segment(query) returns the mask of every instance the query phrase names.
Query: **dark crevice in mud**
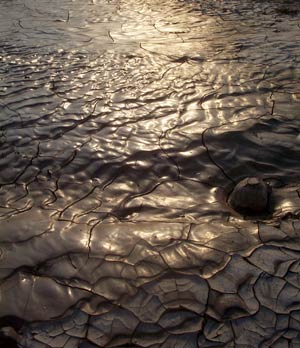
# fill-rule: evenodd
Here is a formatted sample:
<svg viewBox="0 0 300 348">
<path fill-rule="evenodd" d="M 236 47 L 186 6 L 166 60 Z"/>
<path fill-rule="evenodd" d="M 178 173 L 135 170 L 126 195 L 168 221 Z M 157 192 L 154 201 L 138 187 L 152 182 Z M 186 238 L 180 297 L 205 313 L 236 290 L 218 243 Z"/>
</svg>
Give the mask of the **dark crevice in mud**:
<svg viewBox="0 0 300 348">
<path fill-rule="evenodd" d="M 17 331 L 19 331 L 25 323 L 23 319 L 17 317 L 11 316 L 0 317 L 0 326 L 3 327 L 7 326 L 12 327 Z"/>
<path fill-rule="evenodd" d="M 18 332 L 20 332 L 20 331 L 25 323 L 24 320 L 21 319 L 17 317 L 11 316 L 0 317 L 0 347 L 7 348 L 16 348 L 21 347 L 17 344 L 21 341 L 21 337 Z"/>
<path fill-rule="evenodd" d="M 231 181 L 231 183 L 235 184 L 234 178 L 233 180 L 224 170 L 213 158 L 211 154 L 205 141 L 205 134 L 208 130 L 209 132 L 209 128 L 202 133 L 202 143 L 206 150 L 208 156 L 210 160 L 215 166 L 219 168 L 222 173 L 227 179 Z"/>
<path fill-rule="evenodd" d="M 17 341 L 10 337 L 2 336 L 0 332 L 0 347 L 7 348 L 16 348 L 20 347 L 17 342 Z"/>
<path fill-rule="evenodd" d="M 173 157 L 168 154 L 167 150 L 165 150 L 162 144 L 162 139 L 165 139 L 168 131 L 172 130 L 170 129 L 168 129 L 164 134 L 162 133 L 159 138 L 159 146 L 161 150 L 166 156 L 168 160 L 169 160 L 171 164 L 175 166 L 177 173 L 177 180 L 179 180 L 181 179 L 181 175 L 180 168 L 177 162 Z M 176 127 L 175 125 L 174 128 Z"/>
</svg>

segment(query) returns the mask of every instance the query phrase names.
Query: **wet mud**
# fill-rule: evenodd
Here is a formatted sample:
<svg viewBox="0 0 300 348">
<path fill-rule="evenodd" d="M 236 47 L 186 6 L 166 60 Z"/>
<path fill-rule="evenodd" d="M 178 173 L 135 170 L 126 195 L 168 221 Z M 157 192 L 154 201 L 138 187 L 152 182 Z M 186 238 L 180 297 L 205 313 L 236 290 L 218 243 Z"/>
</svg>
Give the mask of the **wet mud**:
<svg viewBox="0 0 300 348">
<path fill-rule="evenodd" d="M 296 2 L 268 1 L 142 1 L 0 0 L 0 334 L 0 346 L 29 348 L 176 347 L 297 348 L 300 344 L 300 223 L 299 219 L 300 197 L 300 84 L 300 19 Z M 271 188 L 267 214 L 248 217 L 236 211 L 226 201 L 236 184 L 247 177 L 258 177 Z"/>
</svg>

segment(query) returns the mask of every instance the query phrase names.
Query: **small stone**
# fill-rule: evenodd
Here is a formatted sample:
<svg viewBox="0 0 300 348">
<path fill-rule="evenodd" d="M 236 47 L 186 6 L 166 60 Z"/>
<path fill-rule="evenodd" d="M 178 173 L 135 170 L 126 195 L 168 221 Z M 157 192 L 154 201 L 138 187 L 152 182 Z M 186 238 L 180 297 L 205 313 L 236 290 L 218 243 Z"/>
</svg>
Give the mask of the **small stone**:
<svg viewBox="0 0 300 348">
<path fill-rule="evenodd" d="M 268 206 L 269 187 L 262 179 L 255 177 L 250 177 L 244 179 L 237 184 L 230 195 L 228 201 L 232 208 L 241 213 L 246 214 L 262 213 L 266 211 Z"/>
</svg>

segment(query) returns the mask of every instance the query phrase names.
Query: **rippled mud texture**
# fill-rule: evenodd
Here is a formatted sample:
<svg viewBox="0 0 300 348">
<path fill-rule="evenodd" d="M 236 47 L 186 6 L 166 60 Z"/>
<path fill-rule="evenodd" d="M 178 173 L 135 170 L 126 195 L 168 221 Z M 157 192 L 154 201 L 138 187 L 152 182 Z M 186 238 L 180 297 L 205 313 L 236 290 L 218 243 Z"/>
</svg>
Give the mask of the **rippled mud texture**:
<svg viewBox="0 0 300 348">
<path fill-rule="evenodd" d="M 133 1 L 1 0 L 0 5 L 0 216 L 1 220 L 0 285 L 1 345 L 6 340 L 25 348 L 168 347 L 232 347 L 241 348 L 264 347 L 300 347 L 300 225 L 299 218 L 300 88 L 300 39 L 299 14 L 280 13 L 281 6 L 300 6 L 276 1 Z M 246 177 L 259 177 L 273 189 L 269 198 L 272 214 L 266 218 L 245 219 L 227 205 L 227 197 L 237 183 Z"/>
</svg>

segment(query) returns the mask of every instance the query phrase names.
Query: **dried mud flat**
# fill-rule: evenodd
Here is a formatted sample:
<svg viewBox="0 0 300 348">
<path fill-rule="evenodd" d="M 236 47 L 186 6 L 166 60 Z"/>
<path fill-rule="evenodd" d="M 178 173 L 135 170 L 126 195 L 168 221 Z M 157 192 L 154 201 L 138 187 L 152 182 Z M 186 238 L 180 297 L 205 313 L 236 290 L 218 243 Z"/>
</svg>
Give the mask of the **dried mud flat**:
<svg viewBox="0 0 300 348">
<path fill-rule="evenodd" d="M 300 164 L 300 19 L 297 2 L 285 4 L 279 1 L 179 1 L 173 0 L 69 1 L 0 0 L 0 303 L 1 347 L 46 348 L 148 347 L 153 348 L 233 347 L 237 348 L 300 347 L 300 224 L 299 220 Z M 246 218 L 231 210 L 225 199 L 238 181 L 250 176 L 259 177 L 272 188 L 267 215 Z"/>
</svg>

